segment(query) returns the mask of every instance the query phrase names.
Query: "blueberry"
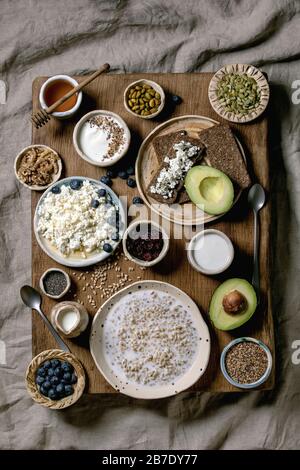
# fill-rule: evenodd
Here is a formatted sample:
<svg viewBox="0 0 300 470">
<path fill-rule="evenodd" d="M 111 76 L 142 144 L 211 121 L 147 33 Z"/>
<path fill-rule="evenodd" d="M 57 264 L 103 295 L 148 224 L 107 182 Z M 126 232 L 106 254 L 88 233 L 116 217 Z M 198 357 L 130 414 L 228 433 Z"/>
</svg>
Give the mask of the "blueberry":
<svg viewBox="0 0 300 470">
<path fill-rule="evenodd" d="M 49 369 L 51 366 L 51 362 L 48 360 L 44 362 L 43 365 L 44 369 Z"/>
<path fill-rule="evenodd" d="M 127 180 L 127 176 L 128 176 L 126 171 L 119 171 L 118 173 L 118 177 L 125 180 L 126 178 Z"/>
<path fill-rule="evenodd" d="M 143 201 L 140 197 L 137 196 L 133 197 L 133 201 L 132 199 L 133 204 L 137 205 L 141 204 L 141 205 L 145 203 Z"/>
<path fill-rule="evenodd" d="M 119 234 L 117 233 L 113 234 L 111 237 L 112 241 L 118 242 L 119 240 Z"/>
<path fill-rule="evenodd" d="M 43 384 L 43 388 L 46 390 L 49 390 L 51 388 L 51 384 L 49 380 L 47 378 Z"/>
<path fill-rule="evenodd" d="M 91 202 L 91 206 L 96 209 L 97 208 L 98 208 L 100 204 L 99 200 L 95 199 L 94 198 Z"/>
<path fill-rule="evenodd" d="M 39 375 L 37 376 L 35 381 L 37 385 L 42 385 L 42 384 L 45 380 L 45 378 Z"/>
<path fill-rule="evenodd" d="M 46 368 L 45 370 L 43 366 L 42 366 L 38 368 L 37 373 L 38 376 L 45 377 L 47 373 Z"/>
<path fill-rule="evenodd" d="M 55 376 L 51 376 L 53 377 L 50 377 L 50 382 L 52 386 L 55 386 L 59 384 L 59 378 Z"/>
<path fill-rule="evenodd" d="M 103 250 L 108 253 L 111 253 L 112 251 L 112 247 L 109 243 L 105 243 L 103 246 Z"/>
<path fill-rule="evenodd" d="M 56 377 L 61 377 L 63 373 L 63 372 L 60 366 L 59 365 L 56 369 L 55 367 L 54 374 Z"/>
<path fill-rule="evenodd" d="M 56 391 L 59 395 L 64 394 L 64 392 L 65 388 L 63 384 L 61 384 L 61 383 L 57 385 L 55 391 L 56 389 Z"/>
<path fill-rule="evenodd" d="M 130 178 L 128 178 L 127 183 L 127 185 L 131 188 L 135 188 L 136 186 L 136 181 L 134 179 Z"/>
<path fill-rule="evenodd" d="M 54 194 L 60 194 L 61 192 L 61 188 L 59 186 L 55 186 L 51 188 L 51 192 Z"/>
<path fill-rule="evenodd" d="M 112 187 L 112 182 L 111 178 L 110 178 L 107 176 L 102 176 L 100 179 L 100 181 L 110 187 L 111 185 Z"/>
<path fill-rule="evenodd" d="M 126 171 L 128 176 L 131 176 L 135 174 L 135 170 L 134 167 L 130 166 L 129 166 Z"/>
<path fill-rule="evenodd" d="M 106 174 L 108 177 L 114 179 L 112 178 L 116 178 L 117 174 L 116 170 L 111 168 L 109 168 L 106 173 Z"/>
<path fill-rule="evenodd" d="M 60 366 L 60 361 L 57 359 L 53 359 L 49 362 L 51 362 L 51 367 L 54 368 L 56 368 L 59 364 Z"/>
<path fill-rule="evenodd" d="M 65 363 L 64 361 L 61 365 L 61 369 L 62 368 L 64 372 L 73 372 L 74 369 L 72 365 L 69 363 L 65 361 Z"/>
<path fill-rule="evenodd" d="M 97 193 L 99 197 L 105 197 L 106 193 L 106 190 L 103 188 L 102 188 L 98 190 Z"/>
<path fill-rule="evenodd" d="M 54 375 L 54 370 L 52 367 L 48 369 L 47 372 L 48 376 L 51 377 Z"/>
<path fill-rule="evenodd" d="M 66 396 L 74 394 L 73 393 L 73 386 L 71 385 L 65 385 L 65 394 Z"/>
<path fill-rule="evenodd" d="M 48 395 L 48 390 L 43 387 L 43 384 L 40 388 L 40 390 L 39 390 L 41 394 L 47 397 Z"/>
<path fill-rule="evenodd" d="M 53 400 L 57 400 L 58 398 L 58 394 L 56 393 L 56 389 L 55 391 L 52 387 L 48 392 L 48 397 Z"/>
<path fill-rule="evenodd" d="M 66 383 L 70 383 L 71 382 L 72 376 L 70 372 L 65 372 L 63 375 L 63 379 Z"/>
<path fill-rule="evenodd" d="M 174 104 L 175 103 L 177 105 L 181 103 L 182 101 L 181 97 L 180 97 L 177 95 L 172 95 L 171 98 Z"/>
<path fill-rule="evenodd" d="M 82 181 L 78 180 L 74 179 L 76 180 L 71 180 L 70 185 L 71 189 L 75 190 L 79 190 L 80 189 L 82 185 Z"/>
<path fill-rule="evenodd" d="M 77 377 L 75 373 L 73 373 L 72 376 L 71 380 L 71 384 L 73 384 L 77 383 Z"/>
</svg>

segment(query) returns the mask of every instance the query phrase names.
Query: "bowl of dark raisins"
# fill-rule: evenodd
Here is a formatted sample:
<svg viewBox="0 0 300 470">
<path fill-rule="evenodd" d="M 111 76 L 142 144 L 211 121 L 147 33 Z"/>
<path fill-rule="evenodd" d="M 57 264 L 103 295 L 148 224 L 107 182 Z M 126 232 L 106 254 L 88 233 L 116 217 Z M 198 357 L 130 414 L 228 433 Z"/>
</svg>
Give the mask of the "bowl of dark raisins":
<svg viewBox="0 0 300 470">
<path fill-rule="evenodd" d="M 35 357 L 28 366 L 26 373 L 26 383 L 27 391 L 35 402 L 52 409 L 62 409 L 70 406 L 79 400 L 84 390 L 85 386 L 85 373 L 81 364 L 73 354 L 56 349 L 44 351 Z"/>
</svg>

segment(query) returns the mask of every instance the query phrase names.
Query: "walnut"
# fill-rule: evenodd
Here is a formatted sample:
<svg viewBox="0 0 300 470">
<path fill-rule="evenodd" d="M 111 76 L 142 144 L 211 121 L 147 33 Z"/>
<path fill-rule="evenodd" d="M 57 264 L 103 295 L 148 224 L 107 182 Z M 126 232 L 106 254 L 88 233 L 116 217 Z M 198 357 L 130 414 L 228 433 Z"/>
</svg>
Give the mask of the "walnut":
<svg viewBox="0 0 300 470">
<path fill-rule="evenodd" d="M 226 313 L 233 314 L 240 314 L 246 310 L 247 306 L 248 305 L 247 300 L 244 295 L 240 292 L 236 290 L 234 290 L 225 295 L 222 302 L 223 307 Z"/>
</svg>

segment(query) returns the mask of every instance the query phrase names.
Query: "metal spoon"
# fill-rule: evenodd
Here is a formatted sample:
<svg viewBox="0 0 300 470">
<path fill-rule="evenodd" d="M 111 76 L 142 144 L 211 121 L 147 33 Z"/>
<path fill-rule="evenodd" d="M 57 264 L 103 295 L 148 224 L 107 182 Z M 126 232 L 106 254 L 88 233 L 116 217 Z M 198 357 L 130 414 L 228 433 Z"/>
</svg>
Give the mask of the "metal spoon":
<svg viewBox="0 0 300 470">
<path fill-rule="evenodd" d="M 253 211 L 254 217 L 254 247 L 253 268 L 253 272 L 252 283 L 257 295 L 258 303 L 260 298 L 260 287 L 259 264 L 259 251 L 258 253 L 259 245 L 259 228 L 258 213 L 260 209 L 264 206 L 265 202 L 265 192 L 263 188 L 260 184 L 254 184 L 250 189 L 248 195 L 248 202 Z"/>
<path fill-rule="evenodd" d="M 59 345 L 61 349 L 67 352 L 71 352 L 68 347 L 61 338 L 58 334 L 41 309 L 42 298 L 38 291 L 31 286 L 25 285 L 20 289 L 20 293 L 23 303 L 27 306 L 37 311 L 40 315 L 50 331 Z"/>
</svg>

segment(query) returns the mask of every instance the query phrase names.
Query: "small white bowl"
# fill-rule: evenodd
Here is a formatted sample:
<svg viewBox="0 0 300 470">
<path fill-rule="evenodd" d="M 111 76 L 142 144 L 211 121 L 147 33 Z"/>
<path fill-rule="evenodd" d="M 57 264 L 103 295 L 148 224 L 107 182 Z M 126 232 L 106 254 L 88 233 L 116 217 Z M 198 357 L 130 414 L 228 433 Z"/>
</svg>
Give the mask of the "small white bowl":
<svg viewBox="0 0 300 470">
<path fill-rule="evenodd" d="M 42 109 L 46 109 L 48 107 L 45 100 L 45 92 L 48 85 L 56 81 L 61 80 L 69 83 L 73 88 L 79 85 L 77 81 L 71 77 L 67 75 L 55 75 L 46 80 L 46 82 L 42 86 L 39 95 L 39 99 L 40 105 Z M 65 119 L 69 118 L 75 114 L 79 108 L 81 104 L 82 100 L 82 92 L 80 91 L 77 95 L 77 100 L 75 106 L 70 109 L 66 111 L 62 112 L 55 112 L 51 113 L 51 117 L 52 116 L 59 119 Z"/>
<path fill-rule="evenodd" d="M 60 157 L 56 151 L 49 147 L 45 145 L 39 144 L 34 144 L 36 145 L 31 145 L 22 149 L 15 159 L 14 163 L 14 167 L 15 175 L 18 181 L 25 187 L 31 190 L 39 191 L 43 191 L 49 187 L 54 183 L 58 181 L 61 175 L 62 169 L 62 161 Z M 29 185 L 24 182 L 20 179 L 18 175 L 18 171 L 20 166 L 21 160 L 25 153 L 29 150 L 33 148 L 37 148 L 37 147 L 41 148 L 41 147 L 51 151 L 52 152 L 58 157 L 58 173 L 54 175 L 52 181 L 47 185 L 42 186 L 38 185 Z"/>
<path fill-rule="evenodd" d="M 55 299 L 59 299 L 63 297 L 69 290 L 71 286 L 71 280 L 69 275 L 64 271 L 58 268 L 50 268 L 45 271 L 41 277 L 39 283 L 40 288 L 44 294 L 50 298 Z M 48 273 L 51 272 L 57 272 L 57 271 L 61 273 L 65 276 L 67 283 L 66 287 L 62 293 L 58 295 L 52 295 L 48 293 L 47 292 L 44 287 L 44 280 Z"/>
<path fill-rule="evenodd" d="M 232 243 L 228 236 L 222 232 L 218 230 L 212 229 L 207 229 L 202 231 L 195 234 L 189 243 L 188 247 L 187 256 L 189 262 L 193 268 L 197 271 L 207 275 L 213 275 L 221 273 L 225 271 L 231 264 L 234 258 L 234 248 Z M 196 243 L 198 242 L 201 237 L 206 237 L 204 236 L 211 234 L 215 234 L 224 239 L 227 244 L 228 250 L 228 254 L 227 258 L 222 266 L 218 269 L 206 269 L 200 266 L 197 262 L 194 255 L 195 247 Z"/>
<path fill-rule="evenodd" d="M 130 144 L 131 138 L 130 130 L 124 120 L 117 114 L 110 111 L 104 110 L 96 110 L 88 113 L 82 117 L 76 125 L 73 132 L 73 144 L 78 155 L 83 159 L 89 163 L 96 166 L 102 167 L 106 167 L 114 165 L 118 161 L 127 153 Z M 116 157 L 109 158 L 109 159 L 103 162 L 98 162 L 94 160 L 89 157 L 81 150 L 79 142 L 79 136 L 81 128 L 86 121 L 93 117 L 99 115 L 111 117 L 113 117 L 124 130 L 125 134 L 125 142 L 124 147 L 122 151 L 118 153 Z"/>
<path fill-rule="evenodd" d="M 164 229 L 160 225 L 153 221 L 149 220 L 138 220 L 133 222 L 132 222 L 126 230 L 124 234 L 122 244 L 123 242 L 123 250 L 126 257 L 130 260 L 143 267 L 150 267 L 155 265 L 159 263 L 166 255 L 168 251 L 169 247 L 169 237 Z M 162 250 L 157 258 L 151 261 L 144 261 L 140 259 L 136 258 L 130 254 L 127 248 L 126 243 L 127 238 L 130 232 L 134 229 L 139 225 L 149 225 L 149 224 L 156 228 L 160 232 L 161 232 L 164 243 Z"/>
<path fill-rule="evenodd" d="M 226 380 L 232 385 L 238 388 L 245 389 L 252 389 L 258 387 L 264 383 L 269 378 L 272 368 L 272 355 L 269 349 L 262 341 L 249 337 L 242 337 L 233 340 L 223 349 L 220 360 L 220 364 L 221 370 Z M 255 382 L 251 383 L 245 383 L 247 384 L 236 382 L 228 373 L 226 367 L 226 356 L 228 351 L 235 345 L 242 342 L 250 342 L 254 343 L 258 345 L 263 349 L 267 356 L 268 361 L 268 365 L 265 372 L 261 378 Z"/>
<path fill-rule="evenodd" d="M 152 119 L 159 115 L 163 109 L 165 104 L 165 94 L 163 89 L 160 85 L 153 81 L 145 79 L 141 79 L 132 83 L 125 89 L 124 96 L 124 105 L 126 110 L 131 114 L 136 117 L 138 117 L 144 119 Z M 152 87 L 155 91 L 159 93 L 161 98 L 161 103 L 156 113 L 151 114 L 147 116 L 140 115 L 131 110 L 128 104 L 128 95 L 131 88 L 137 85 L 144 85 L 142 84 L 146 84 Z"/>
</svg>

